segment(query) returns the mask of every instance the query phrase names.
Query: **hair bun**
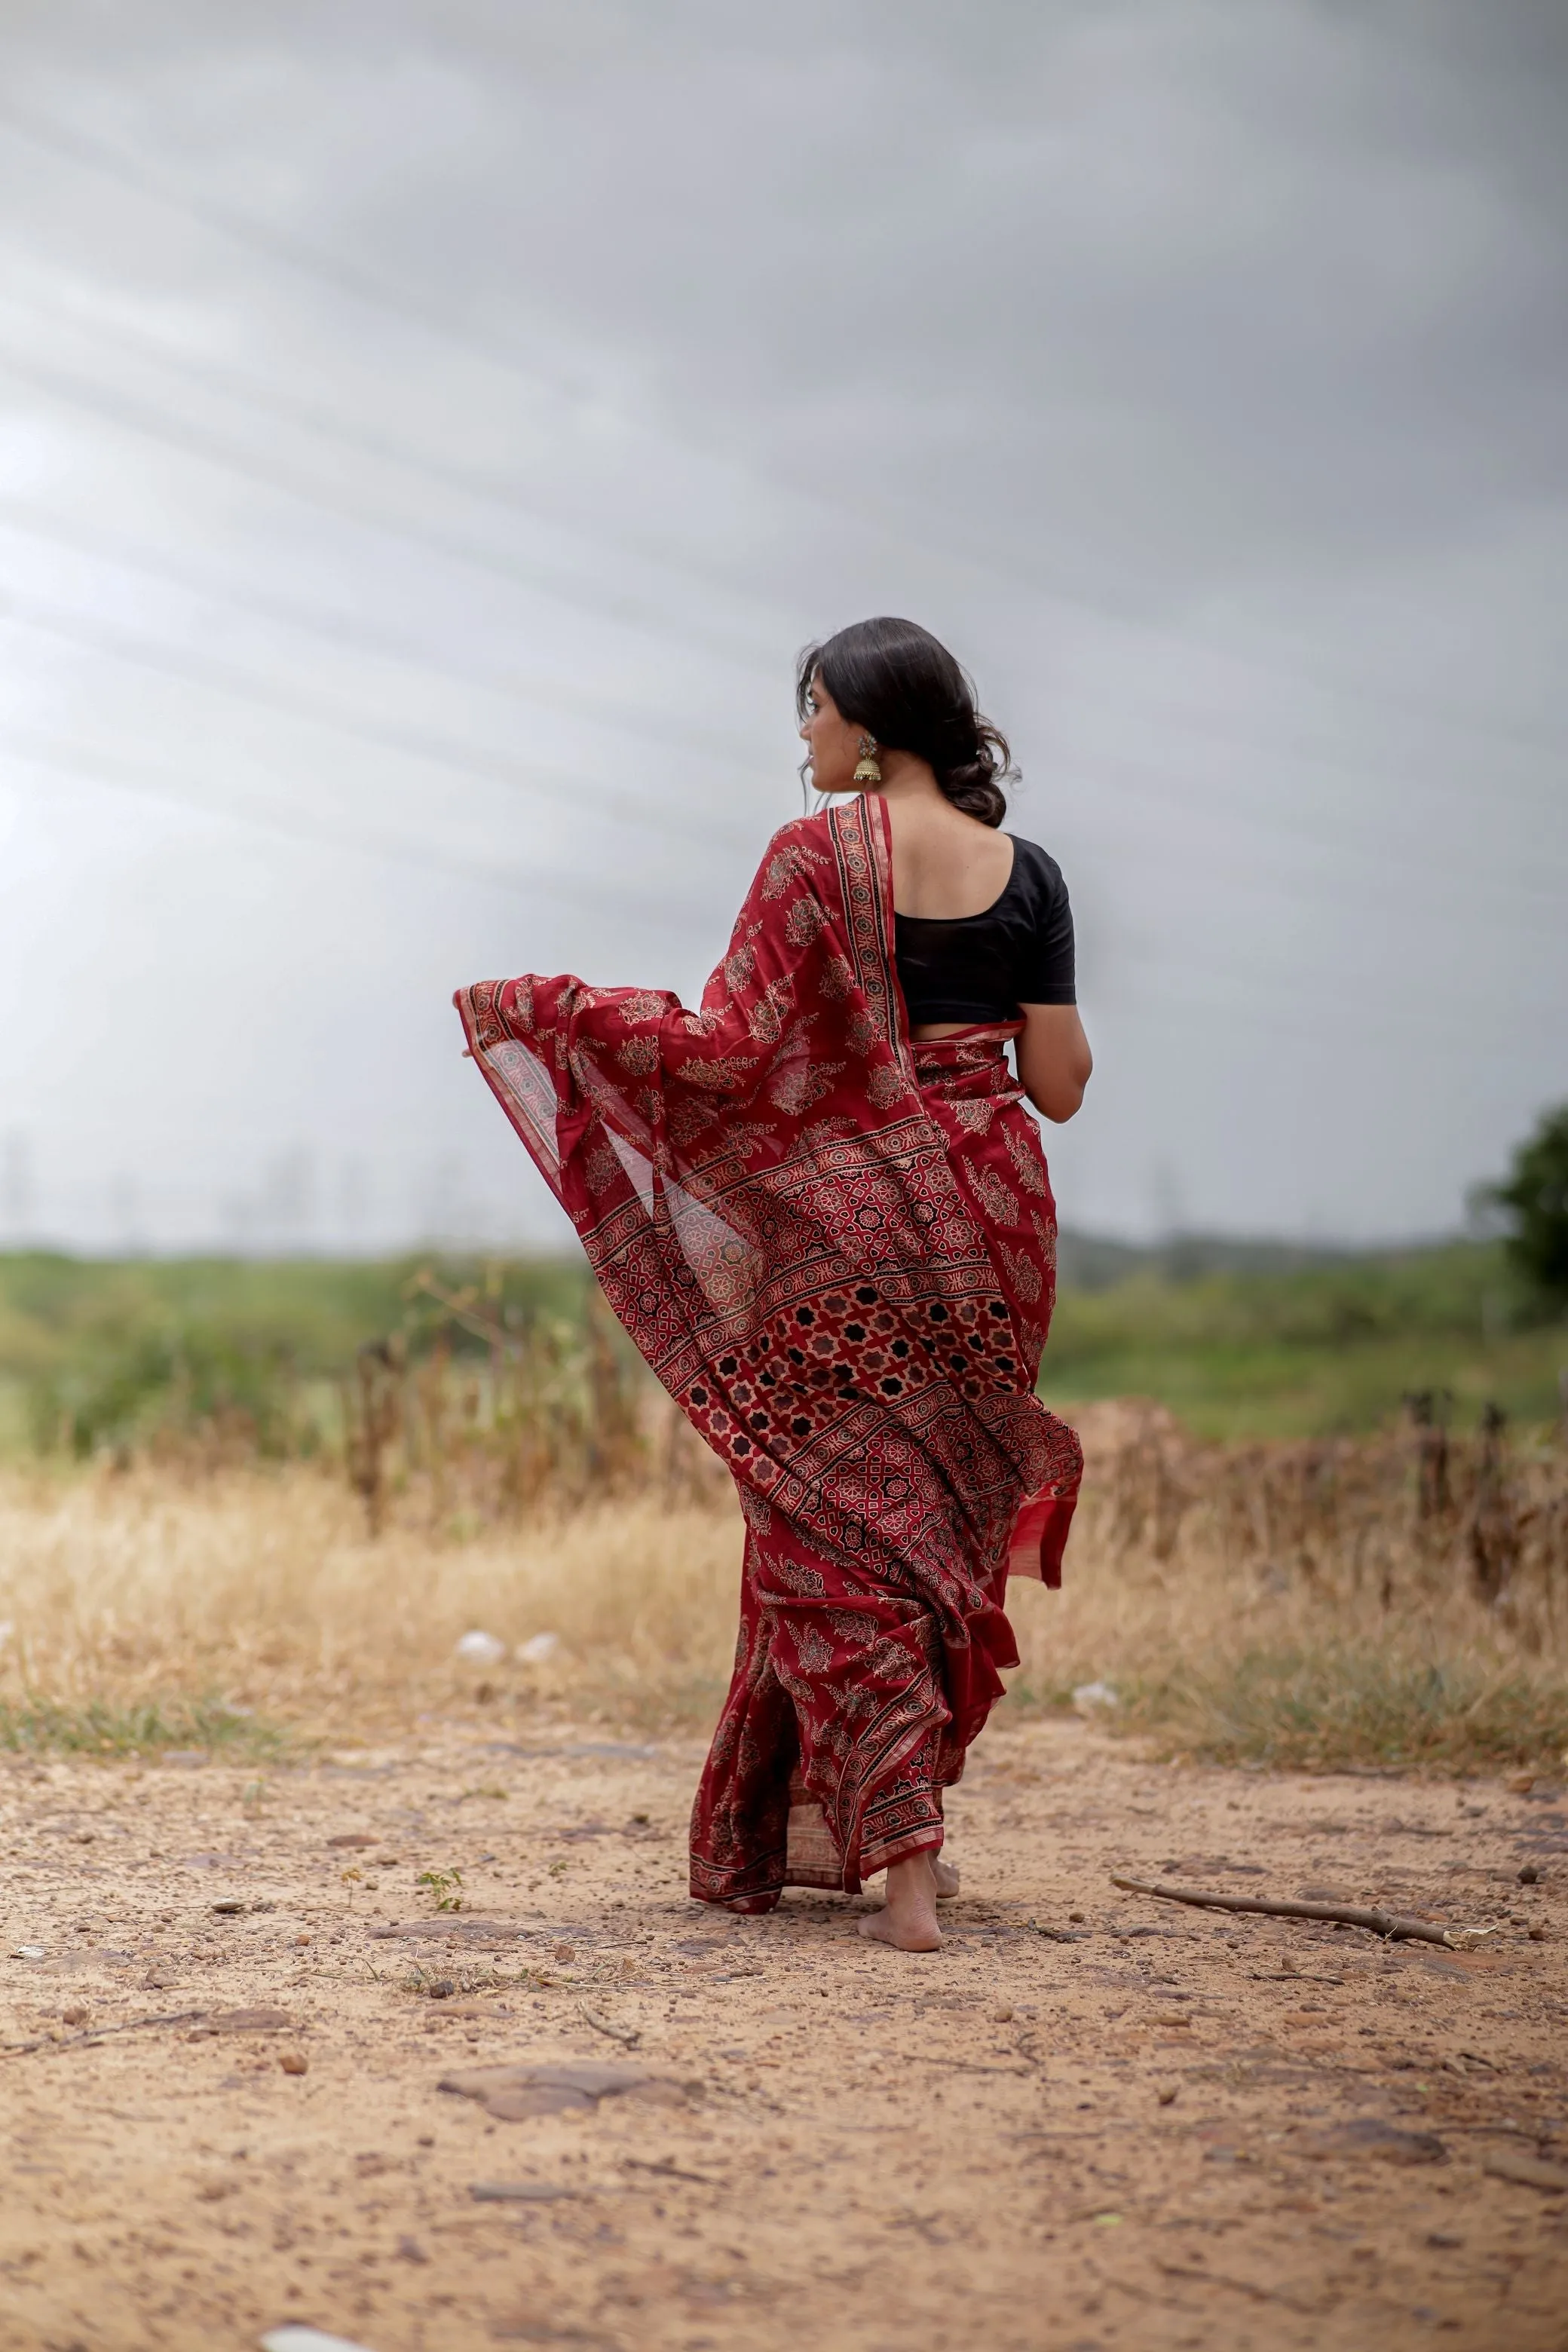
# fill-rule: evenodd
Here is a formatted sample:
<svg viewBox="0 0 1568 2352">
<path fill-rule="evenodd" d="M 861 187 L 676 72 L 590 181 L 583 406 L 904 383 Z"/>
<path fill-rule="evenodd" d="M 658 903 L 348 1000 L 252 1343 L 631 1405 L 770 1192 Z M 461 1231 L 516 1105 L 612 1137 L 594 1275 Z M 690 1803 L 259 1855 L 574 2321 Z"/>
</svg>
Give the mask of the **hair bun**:
<svg viewBox="0 0 1568 2352">
<path fill-rule="evenodd" d="M 945 797 L 957 808 L 989 826 L 999 827 L 1007 810 L 1004 782 L 1016 774 L 1005 738 L 976 708 L 973 684 L 956 659 L 930 632 L 909 621 L 881 617 L 854 625 L 802 652 L 796 669 L 797 709 L 804 720 L 813 679 L 819 675 L 842 717 L 865 730 L 884 748 L 907 751 L 928 761 Z"/>
<path fill-rule="evenodd" d="M 974 725 L 974 747 L 969 757 L 936 772 L 943 794 L 960 810 L 989 826 L 999 827 L 1006 813 L 1006 799 L 1002 779 L 1013 773 L 1007 743 L 997 730 L 977 716 Z"/>
</svg>

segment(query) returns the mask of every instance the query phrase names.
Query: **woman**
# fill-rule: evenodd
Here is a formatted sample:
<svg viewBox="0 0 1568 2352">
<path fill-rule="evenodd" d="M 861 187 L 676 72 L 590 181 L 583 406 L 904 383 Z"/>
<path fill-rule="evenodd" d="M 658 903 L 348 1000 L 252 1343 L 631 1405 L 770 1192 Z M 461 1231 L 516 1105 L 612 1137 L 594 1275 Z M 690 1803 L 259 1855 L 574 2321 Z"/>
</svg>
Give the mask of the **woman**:
<svg viewBox="0 0 1568 2352">
<path fill-rule="evenodd" d="M 1091 1062 L 1074 1003 L 1071 919 L 1058 869 L 1040 849 L 1000 833 L 1008 752 L 952 656 L 914 624 L 880 618 L 848 628 L 802 656 L 796 694 L 812 782 L 838 804 L 777 832 L 697 1012 L 663 992 L 590 988 L 571 976 L 481 983 L 457 996 L 473 1055 L 574 1223 L 605 1296 L 656 1372 L 735 1477 L 747 1529 L 736 1668 L 693 1809 L 690 1887 L 697 1898 L 745 1913 L 772 1909 L 786 1884 L 850 1892 L 886 1868 L 887 1905 L 860 1928 L 905 1950 L 939 1945 L 935 1900 L 957 1883 L 942 1864 L 942 1799 L 1018 1656 L 1002 1603 L 1009 1571 L 1056 1581 L 1082 1464 L 1077 1439 L 1032 1393 L 1054 1297 L 1055 1210 L 1037 1133 L 1020 1095 L 1056 1121 L 1079 1108 Z"/>
</svg>

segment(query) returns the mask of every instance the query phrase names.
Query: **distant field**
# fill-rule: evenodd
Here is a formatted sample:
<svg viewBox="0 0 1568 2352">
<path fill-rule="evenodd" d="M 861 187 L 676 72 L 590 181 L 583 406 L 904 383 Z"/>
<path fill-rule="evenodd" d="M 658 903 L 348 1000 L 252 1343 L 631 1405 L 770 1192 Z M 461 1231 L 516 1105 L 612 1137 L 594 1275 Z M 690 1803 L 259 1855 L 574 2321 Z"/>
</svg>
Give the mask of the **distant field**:
<svg viewBox="0 0 1568 2352">
<path fill-rule="evenodd" d="M 100 1753 L 195 1746 L 262 1755 L 286 1735 L 452 1706 L 527 1709 L 552 1693 L 646 1729 L 710 1720 L 729 1655 L 742 1527 L 728 1478 L 645 1372 L 572 1263 L 88 1263 L 37 1255 L 0 1260 L 0 1749 L 74 1747 Z M 1551 1433 L 1568 1330 L 1524 1322 L 1493 1251 L 1469 1246 L 1360 1258 L 1227 1262 L 1218 1244 L 1167 1262 L 1072 1243 L 1045 1387 L 1083 1431 L 1090 1464 L 1064 1594 L 1017 1593 L 1018 1705 L 1062 1708 L 1080 1685 L 1116 1687 L 1115 1720 L 1183 1752 L 1226 1760 L 1526 1769 L 1568 1750 L 1568 1449 Z M 517 1671 L 468 1670 L 453 1647 L 468 1628 L 488 1628 Z M 1400 1421 L 1410 1390 L 1452 1391 L 1449 1434 Z M 1510 1425 L 1474 1430 L 1488 1401 L 1504 1407 Z"/>
<path fill-rule="evenodd" d="M 1545 1423 L 1560 1412 L 1559 1375 L 1568 1365 L 1568 1326 L 1531 1320 L 1511 1288 L 1497 1246 L 1478 1244 L 1342 1256 L 1193 1242 L 1153 1253 L 1065 1235 L 1061 1289 L 1041 1391 L 1061 1406 L 1126 1394 L 1153 1398 L 1209 1437 L 1301 1436 L 1362 1432 L 1389 1421 L 1407 1391 L 1448 1391 L 1457 1426 L 1471 1426 L 1489 1401 L 1520 1423 Z M 471 1287 L 481 1317 L 514 1329 L 581 1329 L 590 1286 L 583 1265 L 557 1258 L 507 1262 L 194 1259 L 115 1263 L 32 1253 L 0 1257 L 0 1445 L 12 1454 L 58 1442 L 68 1425 L 79 1453 L 140 1440 L 156 1423 L 237 1412 L 254 1424 L 265 1450 L 298 1451 L 302 1398 L 324 1424 L 360 1345 L 402 1332 L 416 1357 L 445 1328 L 457 1360 L 486 1359 L 483 1338 L 446 1318 L 417 1279 L 429 1267 L 445 1291 Z"/>
<path fill-rule="evenodd" d="M 418 1282 L 431 1269 L 444 1289 L 473 1288 L 482 1314 L 520 1328 L 542 1322 L 581 1327 L 591 1284 L 585 1265 L 555 1258 L 493 1264 L 441 1261 L 433 1254 L 396 1260 L 187 1258 L 109 1261 L 30 1252 L 0 1255 L 0 1451 L 50 1449 L 68 1423 L 82 1453 L 143 1439 L 156 1427 L 238 1414 L 247 1418 L 265 1452 L 294 1452 L 318 1419 L 328 1419 L 336 1384 L 353 1370 L 361 1346 L 400 1334 L 416 1357 L 445 1328 L 458 1349 L 484 1356 L 484 1344 L 451 1323 Z"/>
<path fill-rule="evenodd" d="M 1189 1273 L 1145 1262 L 1100 1288 L 1064 1282 L 1044 1367 L 1041 1392 L 1060 1404 L 1126 1395 L 1153 1397 L 1201 1434 L 1224 1438 L 1350 1433 L 1376 1427 L 1395 1414 L 1406 1391 L 1448 1391 L 1455 1425 L 1473 1426 L 1486 1402 L 1497 1402 L 1514 1422 L 1546 1423 L 1561 1411 L 1559 1375 L 1568 1368 L 1568 1324 L 1534 1318 L 1512 1288 L 1498 1245 L 1458 1243 L 1447 1246 L 1281 1265 L 1203 1266 Z"/>
</svg>

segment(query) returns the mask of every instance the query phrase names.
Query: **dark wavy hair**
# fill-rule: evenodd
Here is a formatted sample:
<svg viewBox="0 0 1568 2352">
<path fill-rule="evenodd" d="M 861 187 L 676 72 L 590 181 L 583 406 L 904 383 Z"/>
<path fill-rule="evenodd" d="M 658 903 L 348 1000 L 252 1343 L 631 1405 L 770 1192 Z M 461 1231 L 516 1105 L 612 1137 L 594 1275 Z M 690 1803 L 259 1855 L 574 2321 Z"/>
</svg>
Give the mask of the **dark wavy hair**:
<svg viewBox="0 0 1568 2352">
<path fill-rule="evenodd" d="M 928 631 L 906 619 L 878 617 L 850 625 L 801 652 L 796 673 L 796 712 L 805 721 L 810 688 L 817 675 L 841 714 L 887 748 L 907 751 L 929 762 L 945 796 L 961 811 L 994 828 L 1007 813 L 1003 782 L 1015 775 L 1006 738 L 976 708 L 973 684 L 953 656 Z"/>
</svg>

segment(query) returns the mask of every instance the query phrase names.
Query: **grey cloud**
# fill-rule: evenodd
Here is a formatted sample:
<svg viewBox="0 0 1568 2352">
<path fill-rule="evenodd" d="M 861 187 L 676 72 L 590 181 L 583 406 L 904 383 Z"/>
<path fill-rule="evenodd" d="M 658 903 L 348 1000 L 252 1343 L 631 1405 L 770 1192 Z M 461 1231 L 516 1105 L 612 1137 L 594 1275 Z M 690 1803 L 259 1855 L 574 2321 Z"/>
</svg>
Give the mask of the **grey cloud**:
<svg viewBox="0 0 1568 2352">
<path fill-rule="evenodd" d="M 795 645 L 865 608 L 913 610 L 952 638 L 1024 754 L 1017 822 L 1061 853 L 1077 893 L 1101 1071 L 1089 1114 L 1056 1148 L 1068 1213 L 1090 1224 L 1146 1223 L 1170 1168 L 1197 1218 L 1369 1232 L 1441 1222 L 1562 1075 L 1548 1012 L 1568 988 L 1554 909 L 1568 865 L 1559 763 L 1568 719 L 1555 619 L 1567 586 L 1568 20 L 1558 6 L 1460 0 L 1126 0 L 1119 5 L 809 0 L 789 10 L 450 0 L 342 8 L 134 4 L 13 8 L 0 40 L 0 516 L 17 604 L 54 598 L 166 647 L 163 674 L 12 625 L 6 723 L 54 730 L 68 763 L 14 772 L 11 857 L 55 912 L 1 968 L 8 992 L 47 999 L 0 1051 L 5 1119 L 37 1130 L 39 1169 L 103 1158 L 94 1104 L 72 1080 L 52 956 L 120 992 L 113 1145 L 155 1190 L 166 1137 L 182 1135 L 182 1184 L 249 1195 L 248 1166 L 315 1137 L 321 1158 L 366 1151 L 407 1199 L 434 1124 L 504 1217 L 522 1178 L 443 1065 L 446 987 L 498 960 L 696 985 L 769 825 L 798 805 L 786 688 Z M 170 1027 L 187 964 L 252 1010 L 220 1096 Z M 172 799 L 115 803 L 86 772 L 112 754 L 170 776 Z M 245 890 L 233 878 L 245 811 L 274 826 Z M 504 787 L 505 761 L 569 778 L 556 800 Z M 635 833 L 595 813 L 609 791 L 642 797 Z M 451 759 L 378 746 L 377 730 L 452 747 Z M 163 437 L 110 415 L 114 403 L 168 419 Z M 331 1057 L 353 1037 L 353 1117 Z M 6 102 L 44 122 L 42 146 L 7 127 Z"/>
</svg>

